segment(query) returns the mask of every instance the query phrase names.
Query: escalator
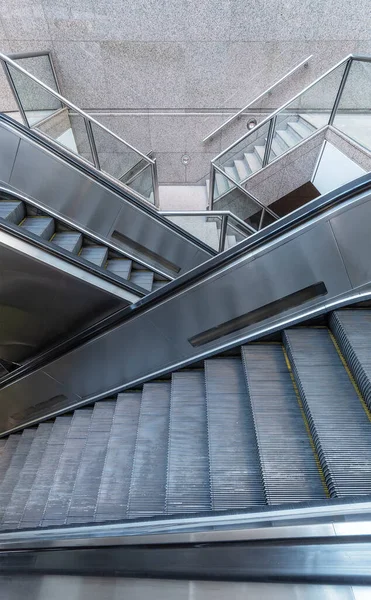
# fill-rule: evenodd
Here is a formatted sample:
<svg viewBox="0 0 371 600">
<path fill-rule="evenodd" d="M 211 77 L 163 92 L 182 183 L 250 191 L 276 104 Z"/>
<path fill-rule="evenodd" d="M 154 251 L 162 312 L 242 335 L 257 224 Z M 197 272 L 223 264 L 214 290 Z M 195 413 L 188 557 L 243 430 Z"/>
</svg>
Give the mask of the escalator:
<svg viewBox="0 0 371 600">
<path fill-rule="evenodd" d="M 371 200 L 370 174 L 316 200 L 227 251 L 84 331 L 22 363 L 0 381 L 0 572 L 22 574 L 147 577 L 311 583 L 371 584 L 369 527 L 355 535 L 339 525 L 339 536 L 328 518 L 336 515 L 342 525 L 352 525 L 352 515 L 368 520 L 371 512 L 371 366 L 369 358 L 371 331 L 371 272 L 369 267 Z M 304 528 L 283 530 L 297 514 L 308 516 Z"/>
</svg>

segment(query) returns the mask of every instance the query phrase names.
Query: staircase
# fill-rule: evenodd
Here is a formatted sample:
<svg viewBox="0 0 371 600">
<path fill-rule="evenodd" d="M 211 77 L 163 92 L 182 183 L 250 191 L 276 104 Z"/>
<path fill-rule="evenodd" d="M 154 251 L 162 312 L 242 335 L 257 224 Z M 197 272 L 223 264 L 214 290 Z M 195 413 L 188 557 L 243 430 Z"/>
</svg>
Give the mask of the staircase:
<svg viewBox="0 0 371 600">
<path fill-rule="evenodd" d="M 288 116 L 277 125 L 272 142 L 270 161 L 271 161 L 285 153 L 317 130 L 303 115 L 296 114 Z M 265 150 L 266 137 L 258 140 L 255 145 L 251 145 L 246 140 L 247 147 L 242 150 L 235 152 L 233 158 L 224 160 L 223 165 L 219 165 L 225 172 L 230 177 L 238 183 L 242 183 L 250 176 L 258 171 L 262 168 Z M 215 179 L 214 200 L 219 199 L 227 194 L 235 188 L 232 182 L 220 173 L 216 172 Z M 210 181 L 206 179 L 206 189 L 207 197 L 209 197 L 209 189 Z"/>
<path fill-rule="evenodd" d="M 29 204 L 22 201 L 16 201 L 0 200 L 0 220 L 5 220 L 41 239 L 47 241 L 69 253 L 79 257 L 82 262 L 92 263 L 97 267 L 109 272 L 120 280 L 132 283 L 148 293 L 162 287 L 168 282 L 160 275 L 150 270 L 143 265 L 132 260 L 123 253 L 118 253 L 103 245 L 97 243 L 81 232 L 67 226 L 62 222 Z"/>
<path fill-rule="evenodd" d="M 285 330 L 280 342 L 253 343 L 237 349 L 235 354 L 206 359 L 202 366 L 173 373 L 170 379 L 145 383 L 141 390 L 129 391 L 42 423 L 0 440 L 0 520 L 2 530 L 79 523 L 89 523 L 168 514 L 255 508 L 295 502 L 309 502 L 371 494 L 371 364 L 370 359 L 371 311 L 362 309 L 336 311 L 329 317 L 329 327 L 301 327 Z"/>
</svg>

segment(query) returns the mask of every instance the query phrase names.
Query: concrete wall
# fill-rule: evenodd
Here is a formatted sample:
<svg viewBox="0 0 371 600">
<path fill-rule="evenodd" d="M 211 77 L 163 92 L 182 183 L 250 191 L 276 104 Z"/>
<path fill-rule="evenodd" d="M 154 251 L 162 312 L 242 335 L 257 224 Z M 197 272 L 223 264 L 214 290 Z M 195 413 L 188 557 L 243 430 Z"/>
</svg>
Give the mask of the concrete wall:
<svg viewBox="0 0 371 600">
<path fill-rule="evenodd" d="M 371 14 L 369 0 L 356 0 L 350 4 L 344 0 L 302 2 L 298 0 L 185 0 L 22 0 L 2 0 L 0 23 L 0 47 L 6 53 L 48 49 L 52 52 L 63 95 L 84 108 L 98 113 L 97 118 L 110 123 L 111 127 L 145 152 L 153 149 L 158 155 L 160 181 L 167 183 L 188 181 L 197 182 L 206 174 L 209 160 L 246 130 L 246 119 L 240 121 L 210 143 L 202 144 L 202 137 L 225 119 L 232 111 L 241 107 L 309 54 L 315 54 L 308 69 L 300 71 L 258 108 L 266 109 L 276 107 L 350 52 L 371 53 Z M 11 98 L 2 78 L 0 84 L 0 100 L 2 109 L 12 109 Z M 183 154 L 191 156 L 186 167 L 180 162 Z"/>
</svg>

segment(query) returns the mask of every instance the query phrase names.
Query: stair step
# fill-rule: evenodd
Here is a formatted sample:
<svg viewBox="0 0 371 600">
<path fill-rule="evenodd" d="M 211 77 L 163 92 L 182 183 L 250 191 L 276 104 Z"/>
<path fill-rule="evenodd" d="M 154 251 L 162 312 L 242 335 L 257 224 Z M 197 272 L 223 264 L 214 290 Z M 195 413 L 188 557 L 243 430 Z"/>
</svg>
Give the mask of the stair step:
<svg viewBox="0 0 371 600">
<path fill-rule="evenodd" d="M 114 258 L 107 261 L 106 269 L 111 272 L 123 279 L 128 280 L 130 276 L 132 265 L 132 261 L 128 259 L 118 258 Z"/>
<path fill-rule="evenodd" d="M 2 449 L 0 456 L 0 481 L 2 481 L 5 476 L 7 470 L 12 459 L 13 454 L 16 450 L 18 444 L 21 438 L 21 434 L 11 434 Z"/>
<path fill-rule="evenodd" d="M 213 510 L 242 509 L 251 506 L 265 505 L 264 489 L 261 475 L 257 443 L 250 405 L 248 399 L 242 363 L 239 358 L 226 358 L 224 359 L 209 359 L 205 361 L 205 369 L 209 447 L 211 498 Z"/>
<path fill-rule="evenodd" d="M 287 148 L 288 147 L 285 148 L 286 144 L 284 147 L 283 142 L 281 144 L 278 138 L 276 134 L 275 133 L 274 139 L 273 137 L 271 148 L 275 156 L 276 157 L 277 157 L 284 153 Z"/>
<path fill-rule="evenodd" d="M 206 195 L 207 199 L 209 198 L 210 188 L 210 180 L 208 179 L 207 178 L 205 183 L 206 187 Z"/>
<path fill-rule="evenodd" d="M 305 139 L 312 134 L 315 129 L 315 128 L 310 126 L 309 124 L 305 124 L 304 121 L 300 120 L 298 121 L 292 121 L 288 122 L 288 128 L 289 128 L 295 132 L 295 133 L 300 139 L 301 140 Z"/>
<path fill-rule="evenodd" d="M 11 222 L 15 224 L 19 224 L 23 219 L 25 215 L 25 204 L 21 201 L 0 201 L 0 218 L 4 219 Z"/>
<path fill-rule="evenodd" d="M 236 159 L 234 162 L 236 170 L 238 174 L 239 179 L 237 180 L 241 181 L 245 180 L 251 173 L 249 166 L 245 160 Z"/>
<path fill-rule="evenodd" d="M 83 237 L 81 233 L 77 232 L 58 232 L 51 239 L 52 243 L 57 245 L 62 248 L 74 254 L 78 254 L 80 250 L 82 245 Z"/>
<path fill-rule="evenodd" d="M 53 423 L 41 423 L 38 427 L 36 432 L 29 452 L 26 459 L 18 480 L 8 504 L 2 520 L 2 529 L 16 529 L 20 522 L 36 476 L 46 448 L 48 440 L 51 434 L 53 427 Z"/>
<path fill-rule="evenodd" d="M 290 374 L 286 364 L 282 346 L 278 344 L 255 344 L 242 347 L 242 354 L 248 391 L 256 429 L 266 497 L 269 505 L 291 502 L 321 500 L 327 497 L 316 462 Z"/>
<path fill-rule="evenodd" d="M 13 490 L 16 486 L 27 457 L 31 447 L 31 445 L 35 435 L 36 429 L 25 429 L 22 433 L 16 448 L 13 453 L 6 473 L 0 483 L 0 519 L 3 519 L 4 514 L 11 498 Z"/>
<path fill-rule="evenodd" d="M 258 145 L 254 147 L 254 149 L 258 156 L 261 162 L 262 164 L 263 162 L 263 161 L 265 153 L 265 145 L 263 146 Z"/>
<path fill-rule="evenodd" d="M 215 173 L 215 180 L 218 194 L 217 197 L 218 197 L 229 191 L 230 188 L 232 184 L 220 173 Z"/>
<path fill-rule="evenodd" d="M 244 157 L 249 169 L 251 173 L 254 173 L 261 169 L 262 165 L 262 162 L 258 156 L 255 152 L 250 152 L 248 153 L 244 153 Z"/>
<path fill-rule="evenodd" d="M 276 133 L 279 138 L 283 141 L 287 148 L 288 149 L 292 148 L 293 147 L 300 141 L 297 136 L 293 132 L 288 129 L 277 129 Z"/>
<path fill-rule="evenodd" d="M 171 387 L 170 383 L 150 383 L 143 386 L 138 429 L 130 487 L 128 506 L 128 516 L 132 518 L 157 514 L 163 514 L 165 510 L 167 461 L 169 430 L 169 416 Z"/>
<path fill-rule="evenodd" d="M 53 482 L 68 431 L 72 420 L 72 416 L 60 416 L 55 419 L 52 430 L 49 437 L 31 489 L 21 518 L 19 524 L 19 528 L 35 527 L 39 526 L 43 518 L 44 511 Z"/>
<path fill-rule="evenodd" d="M 125 519 L 127 514 L 130 485 L 138 427 L 141 398 L 141 393 L 119 393 L 116 404 L 103 472 L 100 484 L 95 517 L 95 521 L 99 521 L 119 519 Z"/>
<path fill-rule="evenodd" d="M 284 331 L 284 341 L 292 367 L 322 468 L 331 497 L 343 497 L 371 493 L 371 430 L 370 423 L 327 329 L 303 328 Z"/>
<path fill-rule="evenodd" d="M 238 174 L 236 168 L 232 166 L 229 167 L 225 166 L 224 169 L 225 173 L 234 180 L 238 182 L 239 180 Z M 228 182 L 230 186 L 233 185 L 230 181 Z"/>
<path fill-rule="evenodd" d="M 207 431 L 205 380 L 204 372 L 194 371 L 185 371 L 172 374 L 170 412 L 168 464 L 168 471 L 166 491 L 166 514 L 211 510 L 209 478 L 209 465 Z"/>
<path fill-rule="evenodd" d="M 80 253 L 80 257 L 100 267 L 104 266 L 107 260 L 108 252 L 108 248 L 103 246 L 93 245 L 83 247 Z"/>
<path fill-rule="evenodd" d="M 358 309 L 356 310 L 342 310 L 333 312 L 330 318 L 330 327 L 353 375 L 370 411 L 371 409 L 371 356 L 370 351 L 371 329 L 371 310 L 366 310 Z"/>
<path fill-rule="evenodd" d="M 50 525 L 55 526 L 65 524 L 70 502 L 82 456 L 86 443 L 91 423 L 92 417 L 93 409 L 79 409 L 74 412 L 72 419 L 71 425 L 67 433 L 64 445 L 46 503 L 41 525 L 45 526 Z"/>
<path fill-rule="evenodd" d="M 130 277 L 130 282 L 140 287 L 149 291 L 152 291 L 153 281 L 154 277 L 154 273 L 152 271 L 144 270 L 138 271 L 132 271 Z"/>
<path fill-rule="evenodd" d="M 91 419 L 90 426 L 82 454 L 79 463 L 74 486 L 66 518 L 66 524 L 77 522 L 93 522 L 95 517 L 97 503 L 100 484 L 106 457 L 108 443 L 112 426 L 116 402 L 111 400 L 106 400 L 95 403 Z"/>
<path fill-rule="evenodd" d="M 54 232 L 55 226 L 54 219 L 49 217 L 39 216 L 34 216 L 30 217 L 27 217 L 22 221 L 20 225 L 25 229 L 30 232 L 39 237 L 46 240 L 50 240 Z"/>
</svg>

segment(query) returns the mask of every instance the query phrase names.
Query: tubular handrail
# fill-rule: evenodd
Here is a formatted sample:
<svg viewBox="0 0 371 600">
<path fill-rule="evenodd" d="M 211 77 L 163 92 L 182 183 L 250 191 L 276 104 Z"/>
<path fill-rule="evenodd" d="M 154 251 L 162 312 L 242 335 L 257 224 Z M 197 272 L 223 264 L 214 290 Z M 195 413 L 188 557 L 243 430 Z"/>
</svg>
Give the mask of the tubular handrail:
<svg viewBox="0 0 371 600">
<path fill-rule="evenodd" d="M 309 55 L 308 57 L 303 60 L 294 67 L 282 77 L 256 97 L 252 100 L 245 106 L 229 118 L 222 124 L 217 128 L 208 134 L 202 141 L 205 142 L 212 138 L 229 124 L 235 120 L 250 107 L 261 99 L 275 88 L 298 70 L 301 66 L 307 67 L 309 62 L 313 55 Z"/>
<path fill-rule="evenodd" d="M 60 94 L 21 67 L 6 55 L 0 52 L 0 59 L 5 63 L 10 65 L 17 70 L 21 72 L 43 88 L 55 97 L 60 101 L 92 123 L 96 125 L 138 154 L 150 164 L 155 164 L 155 161 L 149 158 L 144 154 L 122 138 L 110 130 L 87 113 L 75 105 Z"/>
</svg>

